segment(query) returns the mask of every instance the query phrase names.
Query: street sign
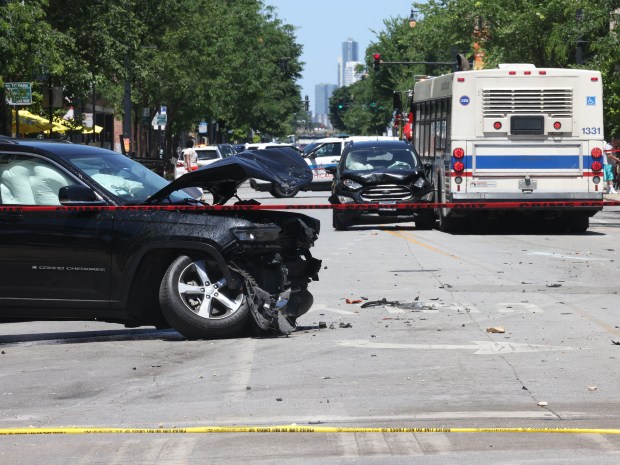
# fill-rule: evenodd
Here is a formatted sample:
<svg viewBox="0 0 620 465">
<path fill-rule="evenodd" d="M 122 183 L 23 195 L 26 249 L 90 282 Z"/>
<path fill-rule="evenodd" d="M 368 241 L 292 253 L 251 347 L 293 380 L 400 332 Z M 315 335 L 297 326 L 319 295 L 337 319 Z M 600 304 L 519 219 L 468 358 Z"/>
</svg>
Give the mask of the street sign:
<svg viewBox="0 0 620 465">
<path fill-rule="evenodd" d="M 93 113 L 91 112 L 84 112 L 83 115 L 83 126 L 87 128 L 93 128 L 94 124 L 93 117 Z"/>
<path fill-rule="evenodd" d="M 6 82 L 4 85 L 6 92 L 6 100 L 9 105 L 31 105 L 32 103 L 31 82 Z"/>
<path fill-rule="evenodd" d="M 203 134 L 207 133 L 208 129 L 208 125 L 206 121 L 202 121 L 199 123 L 198 132 L 202 134 Z"/>
<path fill-rule="evenodd" d="M 151 124 L 154 129 L 165 130 L 167 122 L 167 117 L 166 113 L 162 114 L 159 111 L 153 118 L 151 122 Z"/>
</svg>

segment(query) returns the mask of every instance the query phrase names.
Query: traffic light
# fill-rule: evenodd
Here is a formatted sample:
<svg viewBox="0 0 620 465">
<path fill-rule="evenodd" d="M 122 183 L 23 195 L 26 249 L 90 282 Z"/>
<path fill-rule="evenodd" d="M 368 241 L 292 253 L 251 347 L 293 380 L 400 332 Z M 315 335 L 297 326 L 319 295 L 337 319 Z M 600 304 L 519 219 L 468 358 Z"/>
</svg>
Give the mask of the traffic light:
<svg viewBox="0 0 620 465">
<path fill-rule="evenodd" d="M 344 107 L 343 99 L 341 98 L 339 98 L 338 101 L 338 107 L 337 105 L 338 110 L 342 110 Z"/>
<path fill-rule="evenodd" d="M 374 71 L 379 71 L 380 69 L 381 59 L 381 55 L 380 53 L 376 53 L 373 55 L 374 61 L 373 67 Z"/>
<path fill-rule="evenodd" d="M 309 98 L 307 94 L 305 97 L 304 104 L 304 108 L 307 113 L 308 113 L 310 104 L 309 103 Z"/>
</svg>

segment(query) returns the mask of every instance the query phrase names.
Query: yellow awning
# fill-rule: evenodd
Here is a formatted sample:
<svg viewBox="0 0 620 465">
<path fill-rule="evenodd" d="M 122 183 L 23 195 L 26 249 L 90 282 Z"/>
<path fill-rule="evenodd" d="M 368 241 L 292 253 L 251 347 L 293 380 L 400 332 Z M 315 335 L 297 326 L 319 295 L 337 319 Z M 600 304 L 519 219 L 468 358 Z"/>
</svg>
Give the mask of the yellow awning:
<svg viewBox="0 0 620 465">
<path fill-rule="evenodd" d="M 63 132 L 63 126 L 59 125 L 56 123 L 50 124 L 49 120 L 44 117 L 34 114 L 26 110 L 17 110 L 19 121 L 19 134 L 28 134 L 44 132 L 49 132 L 50 127 L 54 132 Z M 12 131 L 16 132 L 16 118 L 13 118 Z"/>
<path fill-rule="evenodd" d="M 54 122 L 59 125 L 63 127 L 63 130 L 58 132 L 73 131 L 80 132 L 83 134 L 92 134 L 94 129 L 80 126 L 71 127 L 67 124 L 68 122 L 64 120 L 59 118 L 55 118 Z M 95 133 L 99 134 L 104 128 L 95 124 Z"/>
</svg>

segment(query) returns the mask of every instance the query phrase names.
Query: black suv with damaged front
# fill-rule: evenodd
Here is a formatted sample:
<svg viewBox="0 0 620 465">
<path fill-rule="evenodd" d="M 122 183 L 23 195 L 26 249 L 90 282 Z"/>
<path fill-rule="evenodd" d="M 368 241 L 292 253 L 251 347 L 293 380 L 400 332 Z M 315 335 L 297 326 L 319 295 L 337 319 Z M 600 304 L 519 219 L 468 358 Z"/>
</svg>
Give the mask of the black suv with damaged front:
<svg viewBox="0 0 620 465">
<path fill-rule="evenodd" d="M 433 201 L 433 187 L 426 177 L 431 166 L 423 166 L 418 155 L 406 141 L 387 140 L 385 141 L 369 141 L 351 142 L 345 147 L 340 161 L 336 168 L 328 168 L 334 177 L 330 202 L 335 205 L 346 205 L 350 204 L 367 205 L 373 208 L 333 209 L 333 227 L 337 230 L 344 230 L 356 223 L 371 222 L 371 218 L 380 217 L 382 221 L 391 222 L 414 219 L 417 229 L 432 229 L 435 223 L 434 209 L 415 206 L 408 208 L 398 208 L 398 204 L 429 203 Z"/>
<path fill-rule="evenodd" d="M 250 323 L 265 331 L 287 333 L 294 330 L 296 319 L 309 309 L 313 301 L 307 285 L 318 278 L 320 262 L 309 253 L 320 230 L 319 221 L 300 213 L 262 210 L 255 201 L 240 201 L 236 189 L 249 178 L 262 178 L 291 189 L 310 182 L 313 176 L 304 160 L 295 151 L 244 152 L 183 176 L 171 183 L 123 155 L 104 149 L 67 143 L 0 139 L 0 319 L 6 321 L 53 320 L 98 320 L 140 326 L 173 327 L 188 338 L 225 337 L 240 334 Z M 231 199 L 239 200 L 233 205 L 224 205 Z"/>
</svg>

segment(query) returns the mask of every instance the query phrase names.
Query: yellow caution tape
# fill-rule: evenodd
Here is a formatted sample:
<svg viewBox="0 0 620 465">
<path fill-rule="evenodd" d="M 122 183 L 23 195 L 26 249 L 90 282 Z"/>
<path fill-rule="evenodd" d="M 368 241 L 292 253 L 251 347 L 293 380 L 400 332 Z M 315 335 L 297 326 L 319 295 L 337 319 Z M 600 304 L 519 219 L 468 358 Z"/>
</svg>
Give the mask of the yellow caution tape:
<svg viewBox="0 0 620 465">
<path fill-rule="evenodd" d="M 415 427 L 389 428 L 335 427 L 285 425 L 280 426 L 233 426 L 229 427 L 215 426 L 179 428 L 117 428 L 95 427 L 89 428 L 77 427 L 39 428 L 34 427 L 26 428 L 0 428 L 0 435 L 54 435 L 77 434 L 181 434 L 204 433 L 550 433 L 620 435 L 620 429 L 576 428 L 430 428 Z"/>
</svg>

